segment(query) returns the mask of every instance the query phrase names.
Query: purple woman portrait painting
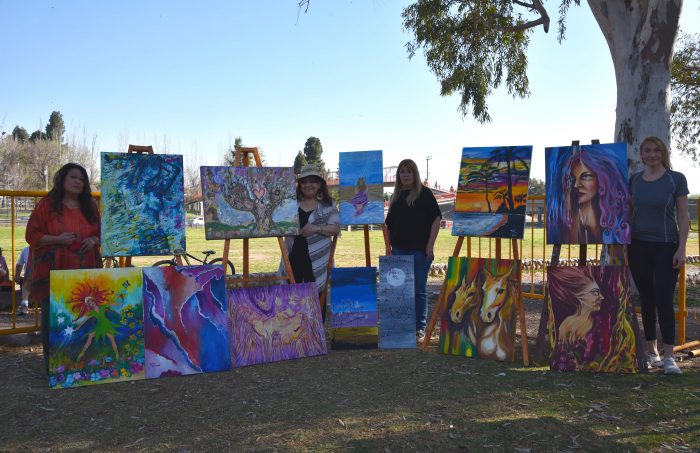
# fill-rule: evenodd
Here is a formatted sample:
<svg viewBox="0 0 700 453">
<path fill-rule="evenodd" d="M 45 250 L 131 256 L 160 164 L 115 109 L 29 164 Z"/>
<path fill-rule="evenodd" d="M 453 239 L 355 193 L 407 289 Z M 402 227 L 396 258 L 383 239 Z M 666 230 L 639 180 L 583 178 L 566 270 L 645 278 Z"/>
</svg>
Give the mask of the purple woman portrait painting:
<svg viewBox="0 0 700 453">
<path fill-rule="evenodd" d="M 626 372 L 635 372 L 635 336 L 631 326 L 631 310 L 629 277 L 626 268 L 621 266 L 606 266 L 602 267 L 549 267 L 547 273 L 550 299 L 550 321 L 549 325 L 552 354 L 550 366 L 552 370 L 567 371 Z"/>
<path fill-rule="evenodd" d="M 631 242 L 629 192 L 627 182 L 627 160 L 625 143 L 615 144 L 587 145 L 578 147 L 559 147 L 546 149 L 547 209 L 547 244 L 627 244 Z"/>
</svg>

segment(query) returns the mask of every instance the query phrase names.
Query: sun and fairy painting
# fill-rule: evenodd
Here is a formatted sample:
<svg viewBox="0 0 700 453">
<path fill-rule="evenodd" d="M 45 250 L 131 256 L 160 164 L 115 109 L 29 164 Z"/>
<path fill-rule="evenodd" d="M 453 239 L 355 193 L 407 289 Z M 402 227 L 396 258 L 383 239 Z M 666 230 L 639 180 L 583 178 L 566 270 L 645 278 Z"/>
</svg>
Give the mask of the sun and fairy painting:
<svg viewBox="0 0 700 453">
<path fill-rule="evenodd" d="M 441 353 L 501 361 L 514 361 L 515 337 L 516 303 L 520 289 L 519 280 L 519 261 L 476 258 L 450 257 L 446 277 L 447 303 L 441 321 L 439 345 L 438 349 Z"/>
<path fill-rule="evenodd" d="M 231 289 L 227 290 L 230 307 L 232 362 L 234 367 L 238 367 L 326 354 L 327 348 L 317 291 L 314 283 L 303 283 L 277 286 Z"/>
<path fill-rule="evenodd" d="M 101 153 L 101 215 L 101 251 L 104 256 L 146 256 L 171 255 L 186 248 L 185 229 L 183 163 L 182 155 L 111 153 Z"/>
<path fill-rule="evenodd" d="M 53 388 L 61 388 L 90 385 L 109 382 L 144 379 L 144 340 L 141 269 L 133 268 L 74 270 L 51 271 L 50 280 L 49 385 Z"/>
<path fill-rule="evenodd" d="M 146 378 L 153 378 L 230 370 L 231 362 L 229 345 L 230 333 L 223 267 L 215 265 L 178 267 L 172 266 L 143 268 L 143 287 L 146 360 Z"/>
<path fill-rule="evenodd" d="M 631 240 L 631 207 L 628 183 L 627 152 L 626 143 L 615 143 L 545 148 L 546 177 L 546 199 L 547 215 L 546 228 L 547 244 L 629 244 Z"/>
<path fill-rule="evenodd" d="M 524 226 L 532 150 L 532 146 L 511 146 L 507 147 L 480 147 L 463 149 L 453 221 L 452 235 L 457 236 L 474 236 L 508 238 L 522 238 Z"/>
<path fill-rule="evenodd" d="M 628 267 L 619 266 L 555 267 L 548 267 L 547 273 L 548 285 L 549 335 L 552 352 L 550 366 L 551 370 L 632 373 L 637 372 L 635 337 L 632 324 L 631 286 Z"/>
<path fill-rule="evenodd" d="M 354 268 L 332 268 L 330 275 L 331 282 L 330 301 L 331 326 L 335 328 L 356 327 L 376 327 L 378 323 L 377 288 L 377 269 L 373 267 L 356 267 Z"/>
<path fill-rule="evenodd" d="M 298 211 L 296 197 L 296 182 L 293 168 L 271 167 L 222 167 L 200 166 L 204 207 L 205 239 L 227 239 L 297 235 L 299 230 Z"/>
<path fill-rule="evenodd" d="M 339 211 L 340 223 L 344 225 L 361 224 L 379 224 L 384 223 L 383 172 L 383 165 L 382 151 L 339 152 L 339 194 L 340 202 Z"/>
</svg>

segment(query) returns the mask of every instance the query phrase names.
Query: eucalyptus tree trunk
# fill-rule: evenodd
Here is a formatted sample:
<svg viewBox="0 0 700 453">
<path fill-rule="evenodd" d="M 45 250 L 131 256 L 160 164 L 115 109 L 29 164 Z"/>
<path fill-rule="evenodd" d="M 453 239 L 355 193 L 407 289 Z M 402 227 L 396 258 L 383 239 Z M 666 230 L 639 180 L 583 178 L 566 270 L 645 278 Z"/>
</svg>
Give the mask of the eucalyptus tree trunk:
<svg viewBox="0 0 700 453">
<path fill-rule="evenodd" d="M 651 135 L 659 137 L 666 143 L 670 144 L 670 91 L 671 63 L 683 0 L 588 0 L 589 5 L 607 41 L 614 65 L 617 89 L 615 142 L 626 142 L 630 173 L 639 171 L 643 168 L 639 153 L 639 146 L 644 138 Z"/>
</svg>

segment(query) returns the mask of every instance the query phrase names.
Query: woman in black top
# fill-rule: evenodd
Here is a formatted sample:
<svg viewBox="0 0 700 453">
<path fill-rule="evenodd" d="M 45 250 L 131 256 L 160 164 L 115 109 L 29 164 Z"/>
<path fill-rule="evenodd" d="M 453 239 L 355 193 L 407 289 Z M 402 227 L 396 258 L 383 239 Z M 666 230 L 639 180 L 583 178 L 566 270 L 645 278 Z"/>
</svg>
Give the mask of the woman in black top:
<svg viewBox="0 0 700 453">
<path fill-rule="evenodd" d="M 630 183 L 633 204 L 632 243 L 629 248 L 629 262 L 633 278 L 639 291 L 648 362 L 650 366 L 663 367 L 666 374 L 682 374 L 673 358 L 673 347 L 675 343 L 675 320 L 673 300 L 680 268 L 684 265 L 686 244 L 689 230 L 688 195 L 687 181 L 683 174 L 671 170 L 669 152 L 664 142 L 656 137 L 648 137 L 640 145 L 640 155 L 646 169 L 631 176 Z M 664 357 L 663 362 L 658 353 L 656 341 L 656 319 L 657 313 L 664 346 Z"/>
<path fill-rule="evenodd" d="M 421 179 L 416 163 L 408 158 L 399 163 L 397 171 L 395 186 L 390 202 L 390 206 L 386 221 L 393 255 L 412 255 L 414 259 L 415 297 L 416 315 L 416 335 L 419 342 L 424 339 L 427 314 L 427 276 L 434 257 L 434 245 L 439 229 L 441 213 L 433 193 L 420 183 Z"/>
</svg>

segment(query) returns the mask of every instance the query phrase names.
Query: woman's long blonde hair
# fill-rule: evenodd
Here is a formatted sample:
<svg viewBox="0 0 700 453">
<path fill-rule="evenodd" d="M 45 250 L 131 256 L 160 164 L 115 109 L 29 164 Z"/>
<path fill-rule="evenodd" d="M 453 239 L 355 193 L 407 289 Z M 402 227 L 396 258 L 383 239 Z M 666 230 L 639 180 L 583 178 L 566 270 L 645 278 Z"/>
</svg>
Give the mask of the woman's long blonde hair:
<svg viewBox="0 0 700 453">
<path fill-rule="evenodd" d="M 670 156 L 669 150 L 665 143 L 660 138 L 653 136 L 649 136 L 644 139 L 641 143 L 639 149 L 641 159 L 641 152 L 644 145 L 648 142 L 654 143 L 661 150 L 662 154 L 662 165 L 667 169 L 671 169 Z"/>
<path fill-rule="evenodd" d="M 417 165 L 412 159 L 404 159 L 399 164 L 397 168 L 395 181 L 394 190 L 390 200 L 390 208 L 401 196 L 401 192 L 403 189 L 399 175 L 401 170 L 405 168 L 411 171 L 414 176 L 413 184 L 406 199 L 408 206 L 413 206 L 415 200 L 419 197 L 422 190 L 422 183 Z"/>
</svg>

